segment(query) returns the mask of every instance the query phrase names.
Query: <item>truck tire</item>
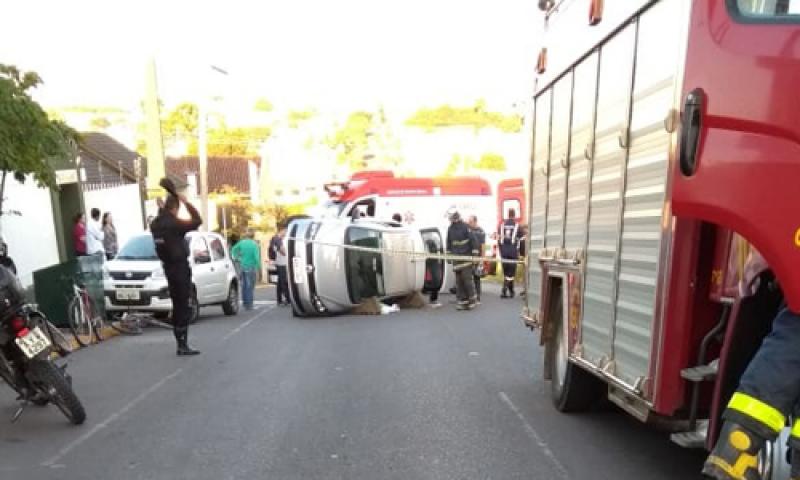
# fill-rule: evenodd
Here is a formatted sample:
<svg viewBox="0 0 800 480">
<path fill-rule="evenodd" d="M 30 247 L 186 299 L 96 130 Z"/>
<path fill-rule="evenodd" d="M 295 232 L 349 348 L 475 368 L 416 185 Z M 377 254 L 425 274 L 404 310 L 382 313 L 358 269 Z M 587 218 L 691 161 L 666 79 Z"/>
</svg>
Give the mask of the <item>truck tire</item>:
<svg viewBox="0 0 800 480">
<path fill-rule="evenodd" d="M 551 370 L 551 395 L 554 406 L 560 411 L 564 413 L 586 411 L 602 398 L 606 385 L 599 379 L 587 371 L 568 360 L 568 348 L 563 326 L 563 306 L 560 293 L 551 311 L 551 320 L 553 324 L 553 334 L 550 339 L 547 351 L 550 357 L 548 362 Z"/>
</svg>

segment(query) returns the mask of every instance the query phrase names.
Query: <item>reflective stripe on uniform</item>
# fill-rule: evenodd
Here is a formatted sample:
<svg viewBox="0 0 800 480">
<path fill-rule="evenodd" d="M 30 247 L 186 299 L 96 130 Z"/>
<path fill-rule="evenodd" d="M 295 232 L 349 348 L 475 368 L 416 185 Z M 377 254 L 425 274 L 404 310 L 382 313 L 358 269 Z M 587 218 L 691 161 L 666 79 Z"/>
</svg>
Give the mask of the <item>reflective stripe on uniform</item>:
<svg viewBox="0 0 800 480">
<path fill-rule="evenodd" d="M 758 421 L 776 432 L 780 432 L 786 424 L 785 416 L 779 411 L 773 407 L 753 397 L 737 391 L 733 396 L 728 405 L 729 409 L 734 410 Z"/>
<path fill-rule="evenodd" d="M 797 419 L 794 424 L 794 426 L 791 432 L 791 436 L 797 439 L 800 439 L 800 419 Z"/>
</svg>

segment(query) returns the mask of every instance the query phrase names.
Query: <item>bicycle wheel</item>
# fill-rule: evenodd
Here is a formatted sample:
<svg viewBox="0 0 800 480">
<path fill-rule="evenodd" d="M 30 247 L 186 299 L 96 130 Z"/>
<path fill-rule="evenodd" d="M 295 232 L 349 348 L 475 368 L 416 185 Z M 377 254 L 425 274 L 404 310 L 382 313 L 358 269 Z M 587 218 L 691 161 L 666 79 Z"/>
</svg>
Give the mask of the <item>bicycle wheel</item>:
<svg viewBox="0 0 800 480">
<path fill-rule="evenodd" d="M 88 346 L 92 340 L 92 327 L 90 322 L 86 316 L 81 304 L 80 298 L 76 295 L 70 302 L 68 308 L 69 327 L 78 344 L 82 347 Z"/>
<path fill-rule="evenodd" d="M 107 337 L 104 333 L 104 328 L 106 324 L 105 320 L 102 315 L 99 314 L 99 310 L 96 305 L 95 301 L 90 296 L 86 295 L 85 297 L 86 305 L 85 310 L 89 319 L 96 338 L 98 342 L 103 340 Z"/>
<path fill-rule="evenodd" d="M 62 331 L 43 316 L 38 314 L 33 314 L 31 318 L 35 326 L 39 326 L 45 334 L 46 334 L 53 345 L 54 349 L 61 357 L 65 357 L 71 353 L 74 349 L 72 343 Z"/>
</svg>

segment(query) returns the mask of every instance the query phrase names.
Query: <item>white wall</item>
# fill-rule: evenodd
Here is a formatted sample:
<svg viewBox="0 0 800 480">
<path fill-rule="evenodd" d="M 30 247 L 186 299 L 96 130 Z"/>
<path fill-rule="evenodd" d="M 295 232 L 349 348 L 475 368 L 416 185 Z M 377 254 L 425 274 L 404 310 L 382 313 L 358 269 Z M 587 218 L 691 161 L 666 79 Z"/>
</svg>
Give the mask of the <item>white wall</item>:
<svg viewBox="0 0 800 480">
<path fill-rule="evenodd" d="M 84 192 L 84 202 L 87 221 L 92 208 L 98 208 L 102 213 L 111 212 L 116 227 L 119 247 L 123 245 L 128 238 L 144 230 L 139 187 L 136 183 L 122 186 Z"/>
<path fill-rule="evenodd" d="M 8 245 L 9 254 L 16 264 L 21 283 L 26 287 L 33 283 L 33 271 L 59 263 L 59 258 L 50 193 L 48 189 L 37 188 L 33 179 L 29 178 L 24 184 L 20 184 L 9 175 L 6 180 L 4 211 L 19 211 L 21 215 L 4 214 L 0 219 L 0 234 Z"/>
</svg>

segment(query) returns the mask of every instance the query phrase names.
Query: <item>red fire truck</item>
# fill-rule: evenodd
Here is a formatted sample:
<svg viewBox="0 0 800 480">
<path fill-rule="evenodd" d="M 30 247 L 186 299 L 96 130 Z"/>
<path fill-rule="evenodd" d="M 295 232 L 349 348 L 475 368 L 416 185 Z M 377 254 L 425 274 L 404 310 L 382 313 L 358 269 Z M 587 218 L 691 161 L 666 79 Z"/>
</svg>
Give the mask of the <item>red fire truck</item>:
<svg viewBox="0 0 800 480">
<path fill-rule="evenodd" d="M 545 347 L 545 377 L 552 380 L 552 398 L 559 411 L 578 411 L 604 396 L 641 420 L 671 428 L 673 440 L 684 447 L 712 447 L 718 435 L 720 416 L 782 301 L 800 311 L 800 165 L 800 97 L 796 93 L 800 69 L 800 0 L 663 0 L 657 1 L 541 0 L 545 21 L 544 43 L 537 62 L 533 156 L 530 172 L 528 293 L 523 315 L 527 326 L 540 329 L 540 341 Z M 782 441 L 763 460 L 781 458 Z"/>
</svg>

